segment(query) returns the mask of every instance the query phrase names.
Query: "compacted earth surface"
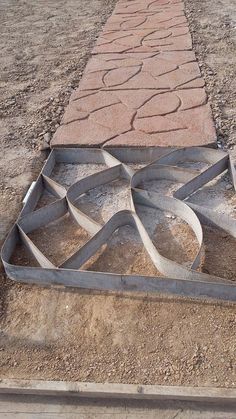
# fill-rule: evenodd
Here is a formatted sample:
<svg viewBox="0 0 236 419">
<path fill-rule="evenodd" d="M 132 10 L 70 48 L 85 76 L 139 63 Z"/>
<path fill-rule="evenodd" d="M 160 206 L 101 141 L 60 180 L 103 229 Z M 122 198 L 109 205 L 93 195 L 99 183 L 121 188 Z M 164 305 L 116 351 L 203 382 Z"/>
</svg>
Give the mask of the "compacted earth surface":
<svg viewBox="0 0 236 419">
<path fill-rule="evenodd" d="M 0 241 L 19 211 L 23 195 L 27 190 L 31 182 L 38 174 L 47 155 L 48 143 L 60 122 L 63 111 L 73 90 L 78 84 L 91 51 L 102 26 L 112 12 L 115 0 L 96 0 L 89 2 L 82 0 L 37 1 L 29 0 L 3 0 L 0 4 L 1 47 L 0 51 L 0 139 L 1 149 L 0 168 L 1 172 L 0 183 L 0 206 L 1 216 Z"/>
<path fill-rule="evenodd" d="M 232 387 L 236 386 L 236 304 L 160 296 L 102 293 L 60 288 L 49 289 L 17 284 L 7 280 L 2 269 L 1 273 L 0 340 L 0 378 L 34 378 L 110 382 L 205 386 L 209 385 Z M 48 142 L 58 125 L 66 103 L 74 87 L 78 85 L 84 67 L 101 26 L 113 9 L 114 3 L 107 0 L 89 2 L 72 0 L 40 2 L 11 0 L 0 3 L 2 57 L 0 62 L 1 80 L 1 140 L 2 156 L 0 160 L 1 170 L 1 220 L 0 241 L 4 238 L 20 209 L 23 196 L 32 180 L 37 176 L 47 155 Z M 186 5 L 196 50 L 207 84 L 218 132 L 219 143 L 232 147 L 234 142 L 235 112 L 235 81 L 233 76 L 235 55 L 235 22 L 233 23 L 233 4 L 228 0 L 218 5 L 202 0 L 195 2 L 187 0 Z M 92 270 L 108 270 L 155 275 L 155 271 L 143 249 L 133 241 L 132 250 L 128 239 L 123 241 L 117 257 L 117 248 L 113 243 L 88 267 Z M 231 281 L 236 278 L 235 241 L 225 233 L 204 228 L 206 253 L 202 268 L 206 272 L 227 278 Z M 34 237 L 50 257 L 59 252 L 59 257 L 64 257 L 65 251 L 73 248 L 80 238 L 87 238 L 66 218 L 63 225 L 63 236 L 56 223 L 51 226 L 51 230 L 43 231 Z M 160 224 L 155 231 L 156 246 L 160 245 L 163 252 L 173 252 L 187 262 L 194 252 L 194 241 L 189 242 L 189 231 L 173 219 L 173 228 L 166 231 Z M 233 208 L 235 201 L 228 179 L 223 179 L 223 195 Z M 165 244 L 171 232 L 178 238 L 172 248 L 166 248 Z M 219 193 L 211 192 L 211 197 L 216 206 Z M 187 254 L 181 247 L 181 236 L 187 244 Z M 55 253 L 54 243 L 60 246 Z M 22 259 L 18 263 L 28 263 Z"/>
<path fill-rule="evenodd" d="M 231 148 L 236 144 L 236 10 L 234 0 L 219 1 L 209 0 L 185 0 L 186 13 L 190 26 L 195 51 L 201 70 L 206 82 L 206 89 L 212 109 L 216 127 L 219 146 Z"/>
</svg>

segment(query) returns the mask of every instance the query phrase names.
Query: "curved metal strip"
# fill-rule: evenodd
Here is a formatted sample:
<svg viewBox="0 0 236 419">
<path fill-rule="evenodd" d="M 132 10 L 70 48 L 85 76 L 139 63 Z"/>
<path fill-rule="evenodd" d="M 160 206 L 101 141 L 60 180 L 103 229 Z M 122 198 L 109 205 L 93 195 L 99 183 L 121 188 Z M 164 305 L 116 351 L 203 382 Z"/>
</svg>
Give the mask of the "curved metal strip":
<svg viewBox="0 0 236 419">
<path fill-rule="evenodd" d="M 139 232 L 145 246 L 155 265 L 160 272 L 168 277 L 186 280 L 203 281 L 212 282 L 226 283 L 228 282 L 224 279 L 199 272 L 193 269 L 189 269 L 180 264 L 165 257 L 160 254 L 149 238 L 145 229 L 140 219 L 138 223 Z M 199 242 L 199 250 L 193 262 L 194 267 L 199 265 L 202 248 L 201 232 L 199 229 L 199 224 L 194 222 L 196 221 L 195 214 L 191 210 L 187 211 L 187 206 L 183 208 L 181 201 L 175 200 L 171 198 L 162 196 L 154 193 L 148 194 L 148 198 L 146 192 L 142 193 L 142 191 L 134 191 L 136 202 L 156 208 L 170 211 L 184 219 L 184 209 L 189 216 L 185 216 L 186 221 L 197 235 Z"/>
<path fill-rule="evenodd" d="M 86 288 L 112 290 L 167 292 L 174 294 L 236 300 L 236 286 L 231 284 L 226 280 L 202 273 L 195 270 L 199 264 L 202 247 L 202 230 L 199 220 L 221 228 L 236 237 L 236 221 L 203 207 L 180 201 L 228 168 L 230 172 L 234 186 L 236 177 L 234 165 L 230 157 L 224 152 L 205 148 L 193 147 L 184 149 L 177 149 L 153 161 L 149 165 L 135 173 L 124 163 L 130 161 L 129 150 L 116 150 L 113 155 L 107 151 L 95 149 L 53 150 L 43 168 L 34 188 L 15 225 L 9 234 L 2 248 L 2 259 L 6 272 L 11 279 L 26 282 L 47 285 L 56 284 Z M 123 275 L 111 273 L 88 272 L 80 270 L 82 264 L 92 256 L 109 238 L 116 229 L 128 224 L 136 228 L 146 249 L 157 269 L 168 277 L 162 278 L 151 278 L 143 276 Z M 172 212 L 188 223 L 194 232 L 198 241 L 199 249 L 192 263 L 191 270 L 164 257 L 158 252 L 140 219 L 135 212 L 136 203 Z M 28 237 L 27 233 L 48 223 L 66 214 L 69 209 L 77 223 L 94 235 L 83 247 L 75 252 L 60 268 L 56 268 L 40 251 Z M 76 199 L 88 190 L 113 180 L 119 177 L 124 177 L 131 180 L 131 188 L 132 192 L 131 203 L 132 211 L 121 211 L 112 216 L 103 227 L 83 213 L 75 205 Z M 70 187 L 65 197 L 65 188 L 50 178 L 55 165 L 58 161 L 67 163 L 76 162 L 97 162 L 106 164 L 109 168 L 81 180 Z M 174 194 L 175 198 L 136 188 L 141 182 L 151 179 L 167 179 L 184 184 Z M 19 241 L 23 242 L 38 261 L 43 267 L 14 266 L 10 262 L 15 247 Z M 44 189 L 50 190 L 59 199 L 53 203 L 35 211 L 38 200 Z M 200 172 L 175 166 L 180 163 L 188 160 L 204 162 L 211 166 Z M 146 164 L 148 158 L 152 159 L 158 155 L 155 150 L 149 153 L 139 150 L 139 157 L 143 154 Z M 118 161 L 117 155 L 124 157 L 124 161 Z"/>
<path fill-rule="evenodd" d="M 198 242 L 199 249 L 192 263 L 191 269 L 197 269 L 201 262 L 201 257 L 203 253 L 203 234 L 201 225 L 197 217 L 192 209 L 187 205 L 181 201 L 151 192 L 143 191 L 138 189 L 134 189 L 132 193 L 134 202 L 135 203 L 148 206 L 157 209 L 170 212 L 179 217 L 188 224 L 194 233 Z"/>
<path fill-rule="evenodd" d="M 75 204 L 79 197 L 90 190 L 97 187 L 111 182 L 125 176 L 125 179 L 128 175 L 127 171 L 124 174 L 124 168 L 122 164 L 120 164 L 109 168 L 101 171 L 101 172 L 93 174 L 73 184 L 68 190 L 67 195 L 68 205 L 71 213 L 76 222 L 88 231 L 92 235 L 97 233 L 102 227 L 102 225 L 98 223 L 78 208 Z"/>
</svg>

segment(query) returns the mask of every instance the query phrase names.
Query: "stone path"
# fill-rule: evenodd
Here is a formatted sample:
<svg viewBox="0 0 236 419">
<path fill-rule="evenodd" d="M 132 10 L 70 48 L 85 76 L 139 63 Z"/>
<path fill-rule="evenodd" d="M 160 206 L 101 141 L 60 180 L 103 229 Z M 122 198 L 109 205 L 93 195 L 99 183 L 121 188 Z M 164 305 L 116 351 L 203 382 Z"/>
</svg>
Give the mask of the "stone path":
<svg viewBox="0 0 236 419">
<path fill-rule="evenodd" d="M 79 87 L 72 95 L 60 126 L 52 140 L 51 147 L 62 146 L 152 146 L 173 147 L 180 146 L 207 145 L 214 143 L 216 136 L 210 109 L 206 96 L 204 85 L 192 47 L 191 37 L 184 11 L 184 4 L 182 0 L 119 0 L 112 15 L 108 20 L 92 52 L 92 57 L 89 61 Z"/>
</svg>

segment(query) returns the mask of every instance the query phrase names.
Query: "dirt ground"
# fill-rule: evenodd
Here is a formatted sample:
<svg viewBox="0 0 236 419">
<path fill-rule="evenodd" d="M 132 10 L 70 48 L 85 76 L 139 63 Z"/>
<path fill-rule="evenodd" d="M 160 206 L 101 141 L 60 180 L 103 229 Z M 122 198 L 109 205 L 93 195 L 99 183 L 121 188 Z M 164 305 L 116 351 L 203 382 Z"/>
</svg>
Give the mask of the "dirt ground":
<svg viewBox="0 0 236 419">
<path fill-rule="evenodd" d="M 42 0 L 1 0 L 0 5 L 0 75 L 0 142 L 1 148 L 0 169 L 1 173 L 0 182 L 0 210 L 1 214 L 0 239 L 1 241 L 21 208 L 21 201 L 31 182 L 38 174 L 48 153 L 42 150 L 48 148 L 48 142 L 58 126 L 66 104 L 73 89 L 77 87 L 92 47 L 103 24 L 112 11 L 115 0 L 94 0 L 90 2 L 83 0 L 50 0 L 46 2 Z M 9 202 L 12 210 L 6 209 Z"/>
<path fill-rule="evenodd" d="M 103 293 L 60 289 L 45 289 L 32 286 L 13 284 L 2 275 L 1 292 L 0 378 L 35 378 L 109 382 L 206 385 L 234 387 L 236 383 L 236 315 L 235 304 L 193 300 L 160 296 Z M 1 194 L 0 212 L 3 220 L 0 239 L 4 237 L 19 211 L 23 194 L 38 173 L 46 156 L 46 152 L 41 150 L 59 123 L 64 107 L 73 88 L 78 84 L 82 71 L 102 22 L 106 19 L 112 8 L 112 3 L 107 1 L 63 1 L 36 2 L 32 1 L 2 1 L 0 7 L 2 55 L 0 70 L 4 77 L 1 86 L 3 102 L 1 106 L 1 146 L 4 154 L 0 161 L 1 169 Z M 203 271 L 224 276 L 230 280 L 236 277 L 235 249 L 236 243 L 229 235 L 205 228 L 204 233 L 206 250 Z M 149 259 L 138 242 L 131 253 L 129 241 L 119 248 L 119 259 L 111 257 L 117 250 L 113 242 L 106 248 L 102 259 L 99 254 L 89 269 L 124 270 L 155 274 L 154 267 L 145 269 Z M 222 13 L 229 14 L 230 2 L 226 1 L 219 7 L 211 7 L 203 0 L 191 5 L 192 28 L 202 9 L 207 27 L 198 34 L 204 54 L 210 48 L 212 36 L 205 38 L 206 33 L 213 31 L 214 23 L 222 20 Z M 155 231 L 161 251 L 178 255 L 185 262 L 189 261 L 195 249 L 188 245 L 185 252 L 178 240 L 169 248 L 165 245 L 168 232 L 159 225 Z M 80 235 L 86 240 L 84 233 L 75 229 L 67 219 L 63 227 L 72 249 Z M 235 93 L 232 82 L 226 93 L 212 94 L 212 106 L 220 108 L 220 103 L 230 92 L 230 99 Z M 233 142 L 231 118 L 227 117 L 231 127 L 222 133 L 222 138 L 229 143 Z M 216 41 L 214 45 L 215 62 L 222 62 L 222 49 Z M 206 78 L 209 93 L 215 91 L 211 85 L 211 80 L 217 83 L 219 71 Z M 173 223 L 173 235 L 181 231 L 185 239 L 189 237 L 185 227 Z M 222 33 L 222 42 L 227 38 L 228 26 L 218 25 Z M 61 263 L 64 256 L 64 248 L 60 247 L 55 262 Z M 39 245 L 48 242 L 48 236 L 41 231 Z M 51 234 L 58 234 L 57 225 L 52 225 Z M 131 264 L 125 267 L 120 258 L 124 258 Z M 207 67 L 207 55 L 202 56 L 198 58 L 206 60 L 203 68 Z M 224 61 L 221 65 L 222 74 L 226 71 Z M 225 57 L 230 56 L 230 50 L 225 49 Z M 213 200 L 213 205 L 217 204 L 218 194 Z M 228 190 L 221 193 L 228 193 L 230 200 L 232 192 Z M 233 108 L 233 101 L 225 109 Z M 50 258 L 55 256 L 52 248 Z M 223 121 L 223 110 L 219 117 Z M 107 264 L 104 268 L 104 255 Z M 230 48 L 234 39 L 232 34 Z"/>
<path fill-rule="evenodd" d="M 213 0 L 185 0 L 186 12 L 190 25 L 190 30 L 192 35 L 194 47 L 199 64 L 206 83 L 206 88 L 213 113 L 217 131 L 217 138 L 220 146 L 231 148 L 236 144 L 236 9 L 234 0 L 220 0 L 216 2 Z"/>
</svg>

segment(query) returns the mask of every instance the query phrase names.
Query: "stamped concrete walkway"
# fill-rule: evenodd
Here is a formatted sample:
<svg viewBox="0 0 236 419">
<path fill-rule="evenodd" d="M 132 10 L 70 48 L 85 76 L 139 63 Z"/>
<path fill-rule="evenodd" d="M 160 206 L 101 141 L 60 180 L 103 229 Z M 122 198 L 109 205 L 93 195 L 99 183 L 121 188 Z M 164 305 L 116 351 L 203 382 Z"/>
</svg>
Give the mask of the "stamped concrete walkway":
<svg viewBox="0 0 236 419">
<path fill-rule="evenodd" d="M 206 96 L 204 85 L 192 47 L 192 43 L 188 25 L 184 12 L 184 2 L 177 0 L 119 0 L 112 15 L 108 20 L 92 52 L 92 57 L 89 61 L 79 87 L 72 95 L 60 126 L 52 140 L 52 147 L 61 146 L 146 146 L 179 147 L 177 146 L 209 145 L 215 142 L 216 136 L 210 109 Z"/>
</svg>

